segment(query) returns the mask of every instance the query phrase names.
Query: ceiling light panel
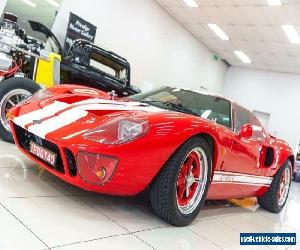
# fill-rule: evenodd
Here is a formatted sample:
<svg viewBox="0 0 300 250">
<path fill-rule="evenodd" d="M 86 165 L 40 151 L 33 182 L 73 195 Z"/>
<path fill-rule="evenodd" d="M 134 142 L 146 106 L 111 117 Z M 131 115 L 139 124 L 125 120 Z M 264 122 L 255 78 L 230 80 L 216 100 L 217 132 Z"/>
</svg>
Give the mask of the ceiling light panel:
<svg viewBox="0 0 300 250">
<path fill-rule="evenodd" d="M 282 4 L 281 0 L 266 0 L 269 6 L 278 6 L 282 5 Z"/>
<path fill-rule="evenodd" d="M 243 62 L 249 64 L 251 63 L 251 60 L 244 52 L 240 51 L 234 51 L 235 55 Z"/>
<path fill-rule="evenodd" d="M 286 35 L 290 42 L 290 43 L 295 44 L 300 44 L 300 38 L 294 26 L 292 25 L 283 25 L 281 26 Z"/>
<path fill-rule="evenodd" d="M 48 3 L 57 8 L 59 7 L 59 4 L 54 0 L 46 0 Z"/>
<path fill-rule="evenodd" d="M 36 7 L 36 4 L 30 0 L 22 0 L 23 2 L 32 7 Z"/>
<path fill-rule="evenodd" d="M 199 7 L 195 0 L 183 0 L 188 7 L 196 8 Z"/>
<path fill-rule="evenodd" d="M 218 25 L 214 24 L 208 24 L 208 26 L 220 39 L 225 40 L 229 40 L 229 37 L 227 35 Z"/>
</svg>

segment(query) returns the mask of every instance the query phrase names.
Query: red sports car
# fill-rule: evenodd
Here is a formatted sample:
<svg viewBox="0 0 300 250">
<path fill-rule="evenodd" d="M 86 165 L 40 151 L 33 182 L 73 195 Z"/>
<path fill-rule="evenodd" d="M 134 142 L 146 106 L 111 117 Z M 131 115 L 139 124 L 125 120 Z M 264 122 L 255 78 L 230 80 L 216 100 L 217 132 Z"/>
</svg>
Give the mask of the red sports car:
<svg viewBox="0 0 300 250">
<path fill-rule="evenodd" d="M 205 199 L 221 199 L 251 197 L 256 196 L 260 205 L 271 212 L 280 212 L 286 202 L 288 196 L 294 164 L 294 158 L 292 150 L 287 143 L 269 135 L 255 116 L 243 107 L 222 97 L 189 90 L 168 87 L 164 87 L 124 99 L 115 99 L 114 96 L 94 89 L 70 85 L 63 85 L 49 89 L 41 90 L 24 103 L 12 109 L 9 113 L 9 117 L 15 141 L 21 151 L 53 174 L 67 182 L 87 190 L 113 195 L 131 196 L 149 188 L 150 198 L 154 211 L 163 219 L 176 226 L 183 226 L 191 223 L 198 214 Z"/>
</svg>

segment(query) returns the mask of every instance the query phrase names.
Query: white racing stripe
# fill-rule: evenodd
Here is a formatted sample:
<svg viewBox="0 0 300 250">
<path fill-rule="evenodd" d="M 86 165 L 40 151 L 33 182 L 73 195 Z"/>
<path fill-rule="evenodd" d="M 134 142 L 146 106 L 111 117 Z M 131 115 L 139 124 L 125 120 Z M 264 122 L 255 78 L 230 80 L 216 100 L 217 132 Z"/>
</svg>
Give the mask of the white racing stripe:
<svg viewBox="0 0 300 250">
<path fill-rule="evenodd" d="M 137 110 L 138 111 L 155 112 L 166 111 L 162 109 L 157 107 L 151 106 L 138 106 L 132 105 L 106 104 L 84 104 L 86 105 L 77 106 L 76 109 L 78 108 L 85 110 L 112 110 L 129 111 L 133 111 Z"/>
<path fill-rule="evenodd" d="M 273 178 L 272 177 L 260 176 L 251 175 L 240 173 L 227 172 L 219 171 L 215 171 L 215 173 L 213 179 L 212 184 L 223 184 L 221 183 L 228 184 L 234 184 L 234 183 L 238 184 L 251 185 L 255 185 L 259 186 L 261 185 L 265 185 L 269 186 L 272 182 Z"/>
<path fill-rule="evenodd" d="M 52 116 L 56 113 L 70 106 L 69 105 L 69 104 L 63 102 L 55 101 L 53 103 L 41 109 L 33 111 L 21 116 L 14 118 L 13 122 L 19 126 L 23 127 L 23 128 L 34 120 L 39 120 Z"/>
<path fill-rule="evenodd" d="M 240 185 L 255 186 L 263 186 L 268 187 L 271 185 L 269 184 L 263 184 L 253 183 L 237 182 L 212 182 L 212 184 L 227 184 Z"/>
<path fill-rule="evenodd" d="M 44 139 L 47 134 L 61 128 L 74 122 L 83 117 L 87 116 L 88 112 L 84 110 L 80 109 L 72 109 L 61 113 L 61 114 L 50 119 L 44 121 L 40 124 L 35 124 L 28 127 L 28 131 Z"/>
<path fill-rule="evenodd" d="M 137 106 L 141 105 L 141 102 L 127 101 L 128 102 L 112 100 L 97 98 L 90 98 L 92 99 L 88 99 L 71 104 L 74 105 L 93 104 L 113 104 L 118 105 L 133 106 Z"/>
</svg>

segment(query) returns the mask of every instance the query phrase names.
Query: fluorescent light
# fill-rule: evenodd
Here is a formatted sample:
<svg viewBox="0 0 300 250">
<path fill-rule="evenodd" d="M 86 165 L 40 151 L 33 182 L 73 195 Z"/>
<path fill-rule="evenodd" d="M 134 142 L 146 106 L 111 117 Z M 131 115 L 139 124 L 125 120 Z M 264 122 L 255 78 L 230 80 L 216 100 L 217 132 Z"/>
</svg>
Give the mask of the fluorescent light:
<svg viewBox="0 0 300 250">
<path fill-rule="evenodd" d="M 214 24 L 208 24 L 208 26 L 220 39 L 225 40 L 229 40 L 229 38 L 226 34 L 218 25 Z"/>
<path fill-rule="evenodd" d="M 266 0 L 269 6 L 278 6 L 282 5 L 282 4 L 281 0 Z"/>
<path fill-rule="evenodd" d="M 246 63 L 250 64 L 251 62 L 250 58 L 243 52 L 241 51 L 234 51 L 234 52 L 239 59 L 245 63 Z"/>
<path fill-rule="evenodd" d="M 183 0 L 187 6 L 192 7 L 194 8 L 199 7 L 197 3 L 196 4 L 195 0 Z"/>
<path fill-rule="evenodd" d="M 300 38 L 294 26 L 292 25 L 283 25 L 281 26 L 286 35 L 291 43 L 294 44 L 300 44 Z"/>
<path fill-rule="evenodd" d="M 54 0 L 46 0 L 47 2 L 57 8 L 59 7 L 59 4 Z"/>
<path fill-rule="evenodd" d="M 36 7 L 36 4 L 34 3 L 30 0 L 22 0 L 23 2 L 31 6 L 32 7 Z"/>
</svg>

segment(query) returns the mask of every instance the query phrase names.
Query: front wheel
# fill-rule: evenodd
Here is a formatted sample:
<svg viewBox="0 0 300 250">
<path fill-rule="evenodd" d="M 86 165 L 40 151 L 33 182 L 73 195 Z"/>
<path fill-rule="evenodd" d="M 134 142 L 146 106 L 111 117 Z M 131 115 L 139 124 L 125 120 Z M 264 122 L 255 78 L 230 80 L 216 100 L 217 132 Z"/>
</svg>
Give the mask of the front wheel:
<svg viewBox="0 0 300 250">
<path fill-rule="evenodd" d="M 262 196 L 258 198 L 258 203 L 265 209 L 271 212 L 275 213 L 279 213 L 283 208 L 287 200 L 290 188 L 291 183 L 292 171 L 292 165 L 290 161 L 289 160 L 284 163 L 284 164 L 278 171 L 274 177 L 270 187 L 268 191 Z"/>
<path fill-rule="evenodd" d="M 40 86 L 33 81 L 27 78 L 19 78 L 15 77 L 17 78 L 12 78 L 5 80 L 0 83 L 0 115 L 1 113 L 0 120 L 0 138 L 8 142 L 13 142 L 13 139 L 7 118 L 7 113 L 9 109 L 15 106 L 27 98 L 40 89 Z"/>
<path fill-rule="evenodd" d="M 163 219 L 175 226 L 185 226 L 191 223 L 197 216 L 205 200 L 210 182 L 211 170 L 211 150 L 206 140 L 199 136 L 192 138 L 183 144 L 173 155 L 168 161 L 151 186 L 150 195 L 151 204 L 155 212 Z"/>
</svg>

